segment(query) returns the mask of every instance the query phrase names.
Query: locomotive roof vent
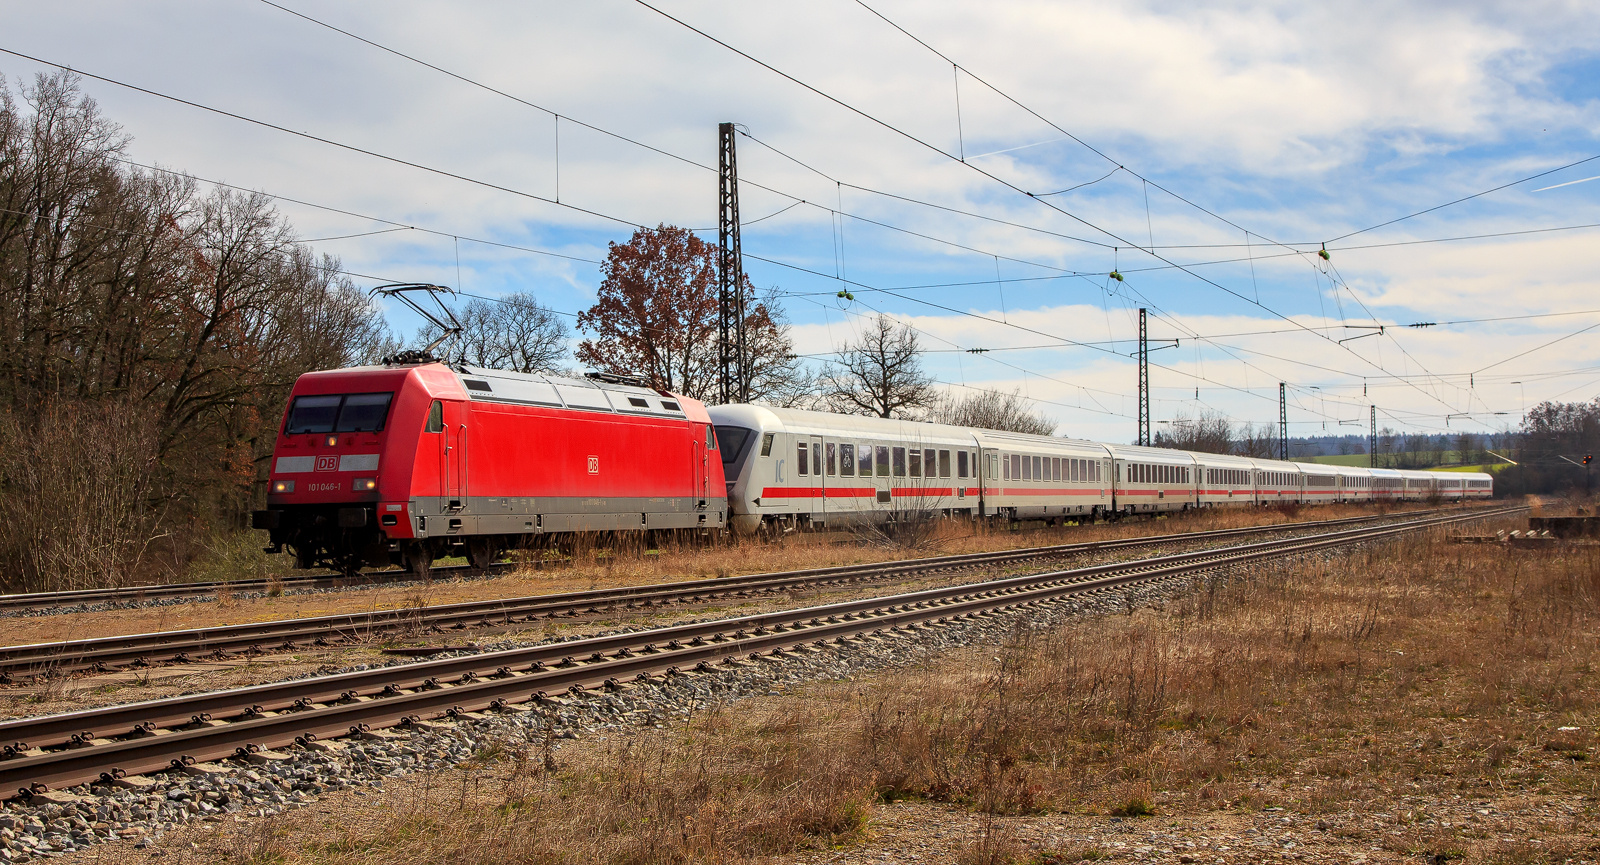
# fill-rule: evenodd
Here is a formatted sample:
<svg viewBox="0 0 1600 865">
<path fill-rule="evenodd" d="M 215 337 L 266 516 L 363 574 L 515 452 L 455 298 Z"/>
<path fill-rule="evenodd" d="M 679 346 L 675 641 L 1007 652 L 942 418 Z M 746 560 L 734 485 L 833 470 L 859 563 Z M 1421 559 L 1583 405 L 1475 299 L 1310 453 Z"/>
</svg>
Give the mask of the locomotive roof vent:
<svg viewBox="0 0 1600 865">
<path fill-rule="evenodd" d="M 651 383 L 648 378 L 640 375 L 611 373 L 596 371 L 585 372 L 585 378 L 612 384 L 649 388 Z"/>
</svg>

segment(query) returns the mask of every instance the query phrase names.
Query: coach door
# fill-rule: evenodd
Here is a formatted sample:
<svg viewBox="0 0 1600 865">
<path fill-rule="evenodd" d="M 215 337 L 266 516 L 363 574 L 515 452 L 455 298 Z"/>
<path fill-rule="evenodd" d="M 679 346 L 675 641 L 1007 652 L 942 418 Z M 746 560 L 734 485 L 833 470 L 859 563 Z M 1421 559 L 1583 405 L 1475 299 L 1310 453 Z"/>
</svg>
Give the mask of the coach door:
<svg viewBox="0 0 1600 865">
<path fill-rule="evenodd" d="M 812 480 L 810 484 L 814 497 L 812 505 L 813 519 L 822 522 L 826 522 L 827 504 L 826 474 L 824 470 L 822 439 L 818 436 L 812 436 L 807 439 L 809 443 Z"/>
<path fill-rule="evenodd" d="M 982 449 L 979 465 L 974 467 L 974 475 L 978 480 L 978 488 L 980 493 L 979 512 L 980 516 L 991 516 L 995 511 L 991 489 L 998 496 L 999 485 L 996 479 L 1000 477 L 999 456 L 998 449 Z"/>
</svg>

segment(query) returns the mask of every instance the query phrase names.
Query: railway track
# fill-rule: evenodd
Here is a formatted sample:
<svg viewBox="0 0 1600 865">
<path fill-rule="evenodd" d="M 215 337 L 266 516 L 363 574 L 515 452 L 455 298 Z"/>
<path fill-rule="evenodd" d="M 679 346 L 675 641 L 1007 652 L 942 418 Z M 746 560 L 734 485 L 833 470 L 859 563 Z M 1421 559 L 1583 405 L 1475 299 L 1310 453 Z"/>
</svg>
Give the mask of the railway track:
<svg viewBox="0 0 1600 865">
<path fill-rule="evenodd" d="M 379 728 L 425 725 L 432 720 L 559 701 L 562 693 L 627 687 L 626 683 L 714 670 L 715 665 L 755 660 L 876 635 L 888 635 L 1147 582 L 1388 538 L 1433 527 L 1513 513 L 1523 508 L 1511 507 L 1429 517 L 1390 525 L 1340 529 L 1311 535 L 838 603 L 329 676 L 1 723 L 0 790 L 6 798 L 30 798 L 51 789 L 87 783 L 124 783 L 127 776 L 187 767 L 228 757 L 266 762 L 281 748 L 320 747 L 319 740 L 347 736 L 381 736 Z"/>
<path fill-rule="evenodd" d="M 194 599 L 213 597 L 220 593 L 259 593 L 359 587 L 416 579 L 416 573 L 404 570 L 365 571 L 353 576 L 328 572 L 287 576 L 279 578 L 141 585 L 124 587 L 29 593 L 0 594 L 0 613 L 39 611 L 93 604 L 139 604 L 157 600 Z M 466 566 L 443 566 L 430 568 L 430 579 L 449 579 L 508 570 L 524 565 L 500 563 L 483 570 Z M 1431 511 L 1416 511 L 1410 513 L 1427 513 Z"/>
<path fill-rule="evenodd" d="M 223 659 L 242 654 L 259 654 L 367 640 L 386 634 L 458 630 L 523 624 L 539 619 L 568 618 L 618 611 L 711 603 L 801 589 L 809 590 L 948 572 L 959 572 L 1092 553 L 1297 531 L 1316 530 L 1394 519 L 1397 515 L 1375 515 L 1331 520 L 1067 544 L 1005 551 L 943 556 L 904 561 L 706 579 L 649 585 L 398 609 L 17 646 L 0 647 L 0 684 L 71 673 Z M 1400 516 L 1426 516 L 1437 511 L 1421 511 Z"/>
<path fill-rule="evenodd" d="M 17 611 L 35 611 L 92 604 L 139 604 L 154 600 L 208 598 L 220 593 L 265 593 L 273 591 L 296 591 L 369 586 L 418 578 L 413 572 L 402 571 L 373 571 L 351 576 L 336 574 L 332 572 L 286 576 L 281 578 L 142 585 L 112 588 L 29 593 L 0 594 L 0 612 Z M 465 566 L 444 566 L 430 568 L 430 579 L 447 579 L 512 569 L 518 565 L 508 563 L 491 565 L 487 570 Z"/>
</svg>

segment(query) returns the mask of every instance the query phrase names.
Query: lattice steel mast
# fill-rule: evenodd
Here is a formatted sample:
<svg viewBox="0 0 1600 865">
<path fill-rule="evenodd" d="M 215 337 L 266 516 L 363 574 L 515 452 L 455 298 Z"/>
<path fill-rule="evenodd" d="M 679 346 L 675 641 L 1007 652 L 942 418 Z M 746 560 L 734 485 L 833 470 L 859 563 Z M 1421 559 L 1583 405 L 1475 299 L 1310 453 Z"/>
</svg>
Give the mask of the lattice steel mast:
<svg viewBox="0 0 1600 865">
<path fill-rule="evenodd" d="M 1147 309 L 1139 308 L 1138 383 L 1139 406 L 1138 411 L 1138 444 L 1142 446 L 1151 445 L 1150 422 L 1147 321 Z"/>
<path fill-rule="evenodd" d="M 734 123 L 719 123 L 719 204 L 718 227 L 719 250 L 718 261 L 719 311 L 718 328 L 719 376 L 719 398 L 721 403 L 749 402 L 749 379 L 746 354 L 745 305 L 739 223 L 738 191 Z"/>
</svg>

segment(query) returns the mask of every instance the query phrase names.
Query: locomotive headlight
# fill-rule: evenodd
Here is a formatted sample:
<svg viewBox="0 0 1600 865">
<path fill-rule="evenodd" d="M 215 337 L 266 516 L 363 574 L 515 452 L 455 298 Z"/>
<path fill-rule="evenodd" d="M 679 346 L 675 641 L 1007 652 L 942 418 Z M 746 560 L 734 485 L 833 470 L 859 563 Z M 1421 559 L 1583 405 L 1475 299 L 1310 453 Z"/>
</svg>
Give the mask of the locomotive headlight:
<svg viewBox="0 0 1600 865">
<path fill-rule="evenodd" d="M 376 479 L 364 478 L 362 479 L 356 479 L 353 483 L 353 491 L 371 491 L 376 489 Z"/>
<path fill-rule="evenodd" d="M 337 435 L 329 435 L 326 439 L 326 446 L 331 447 L 337 446 L 338 442 L 338 438 Z"/>
<path fill-rule="evenodd" d="M 293 493 L 295 489 L 295 481 L 291 479 L 286 480 L 278 480 L 273 483 L 272 488 L 274 493 Z"/>
</svg>

